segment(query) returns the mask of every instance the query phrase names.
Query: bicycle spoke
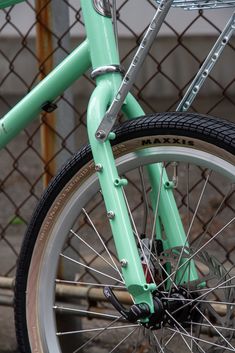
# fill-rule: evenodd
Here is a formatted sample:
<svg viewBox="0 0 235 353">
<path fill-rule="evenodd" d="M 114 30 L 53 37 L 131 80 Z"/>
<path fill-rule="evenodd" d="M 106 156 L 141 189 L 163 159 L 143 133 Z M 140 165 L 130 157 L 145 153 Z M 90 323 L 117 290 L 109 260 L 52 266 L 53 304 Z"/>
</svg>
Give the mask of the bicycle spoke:
<svg viewBox="0 0 235 353">
<path fill-rule="evenodd" d="M 201 192 L 195 209 L 191 222 L 189 226 L 188 232 L 187 232 L 185 241 L 180 253 L 176 267 L 175 272 L 175 274 L 173 278 L 173 281 L 175 281 L 175 277 L 178 271 L 182 258 L 185 248 L 187 245 L 189 237 L 194 221 L 200 205 L 201 203 L 202 198 L 205 192 L 206 187 L 208 183 L 211 173 L 211 171 L 210 171 L 206 179 Z M 180 278 L 179 282 L 180 284 L 183 277 L 183 275 L 181 275 L 181 278 Z M 172 287 L 170 284 L 170 287 L 169 294 L 172 288 Z"/>
<path fill-rule="evenodd" d="M 141 168 L 138 168 L 140 177 L 140 180 L 142 188 L 142 193 L 144 210 L 143 215 L 143 222 L 142 220 L 143 225 L 142 234 L 147 234 L 147 225 L 150 213 L 148 200 L 147 196 L 147 192 L 145 183 L 144 176 L 143 167 L 139 167 Z"/>
<path fill-rule="evenodd" d="M 184 337 L 192 338 L 194 342 L 199 348 L 200 349 L 205 353 L 205 352 L 202 348 L 196 341 L 208 344 L 209 345 L 220 348 L 224 350 L 226 349 L 227 350 L 234 352 L 234 347 L 232 350 L 231 348 L 222 346 L 214 342 L 205 340 L 205 339 L 200 338 L 195 336 L 191 336 L 186 330 L 185 332 L 181 332 L 181 335 L 186 336 Z M 168 330 L 174 332 L 176 331 L 177 332 L 176 330 L 169 327 Z"/>
<path fill-rule="evenodd" d="M 235 303 L 231 302 L 219 301 L 207 300 L 203 300 L 196 298 L 192 303 L 192 299 L 190 299 L 184 298 L 184 302 L 190 302 L 191 305 L 194 302 L 201 303 L 216 304 L 214 305 L 218 304 L 222 305 L 235 306 Z M 170 297 L 168 298 L 164 297 L 164 300 L 172 301 L 176 302 L 174 301 L 182 301 L 182 299 L 178 298 L 170 298 Z M 182 308 L 184 308 L 183 306 Z"/>
<path fill-rule="evenodd" d="M 210 227 L 218 214 L 225 202 L 229 197 L 231 193 L 234 188 L 234 185 L 231 185 L 227 192 L 222 199 L 222 200 L 214 213 L 213 217 L 211 219 L 207 225 L 203 233 L 200 237 L 199 244 L 198 242 L 197 247 L 199 247 L 204 239 Z"/>
<path fill-rule="evenodd" d="M 157 343 L 157 345 L 162 353 L 166 353 L 165 352 L 158 339 L 154 332 L 152 332 L 152 334 L 154 338 Z"/>
<path fill-rule="evenodd" d="M 217 333 L 231 348 L 232 349 L 234 350 L 234 348 L 230 343 L 221 333 L 212 323 L 202 312 L 197 306 L 196 309 L 200 314 L 211 326 Z"/>
<path fill-rule="evenodd" d="M 88 317 L 93 315 L 97 317 L 102 317 L 104 319 L 108 319 L 112 318 L 115 319 L 120 317 L 116 315 L 105 314 L 98 312 L 99 311 L 95 312 L 90 310 L 77 309 L 68 307 L 65 307 L 60 305 L 56 305 L 52 308 L 55 309 L 57 311 L 62 311 L 77 313 L 83 314 L 87 314 Z"/>
<path fill-rule="evenodd" d="M 143 339 L 142 335 L 143 337 L 143 328 L 140 326 L 139 325 L 137 336 L 137 338 L 135 342 L 135 346 L 133 351 L 132 352 L 132 353 L 136 353 L 137 350 L 142 339 Z"/>
<path fill-rule="evenodd" d="M 214 289 L 222 290 L 226 289 L 233 288 L 235 289 L 235 284 L 233 285 L 229 285 L 224 287 L 224 286 L 210 288 L 210 290 L 216 290 Z M 208 288 L 200 288 L 202 289 L 198 288 L 200 289 L 190 290 L 189 293 L 195 293 L 195 292 L 197 293 L 204 292 L 208 291 Z"/>
<path fill-rule="evenodd" d="M 190 323 L 190 327 L 191 331 L 190 329 L 191 337 L 193 334 L 193 327 L 192 323 Z M 191 350 L 189 351 L 193 352 L 193 341 L 191 338 L 190 343 L 191 341 L 191 347 L 190 348 Z M 200 331 L 200 328 L 199 329 Z M 198 335 L 199 337 L 199 334 Z"/>
<path fill-rule="evenodd" d="M 78 281 L 66 280 L 56 279 L 56 283 L 77 285 L 89 286 L 91 287 L 95 286 L 100 287 L 106 287 L 107 285 L 108 284 L 96 283 L 88 282 Z M 124 286 L 109 284 L 108 286 L 112 288 L 118 288 L 122 289 L 127 288 Z"/>
<path fill-rule="evenodd" d="M 189 350 L 191 353 L 191 348 L 185 338 L 184 335 L 183 336 L 177 326 L 175 326 L 176 329 L 181 338 L 182 339 Z"/>
<path fill-rule="evenodd" d="M 102 330 L 101 331 L 97 333 L 87 341 L 71 353 L 77 353 L 85 348 L 88 344 L 94 340 L 107 330 L 121 318 L 120 316 L 118 319 L 116 319 L 113 321 Z"/>
<path fill-rule="evenodd" d="M 163 174 L 164 166 L 162 163 L 161 169 L 160 178 L 158 190 L 157 198 L 155 208 L 154 220 L 152 229 L 151 238 L 151 242 L 153 243 L 154 236 L 156 232 L 156 227 L 158 214 L 160 199 L 161 191 L 163 182 Z"/>
<path fill-rule="evenodd" d="M 166 311 L 170 318 L 176 323 L 177 327 L 179 327 L 182 331 L 181 330 L 181 335 L 182 335 L 186 336 L 185 335 L 193 340 L 194 343 L 198 346 L 200 350 L 202 350 L 203 353 L 206 353 L 202 347 L 198 344 L 196 340 L 199 338 L 191 336 L 177 320 L 167 311 Z M 178 334 L 178 331 L 177 330 L 173 330 L 173 332 L 177 332 Z M 166 328 L 171 331 L 172 329 L 170 328 Z"/>
<path fill-rule="evenodd" d="M 110 252 L 102 238 L 94 224 L 86 211 L 84 207 L 82 210 L 85 215 L 87 218 L 89 222 L 95 233 L 99 239 L 101 243 L 106 251 L 114 266 L 122 279 L 123 281 L 123 277 L 120 271 L 117 266 L 116 262 L 114 261 L 113 257 Z"/>
<path fill-rule="evenodd" d="M 219 288 L 220 285 L 218 285 L 218 286 L 211 289 L 208 289 L 208 291 L 195 299 L 193 299 L 179 308 L 172 312 L 174 313 L 171 314 L 176 314 L 177 312 L 198 301 L 202 298 L 206 296 L 212 292 L 216 289 Z M 235 278 L 235 276 L 232 277 L 222 283 L 224 284 L 229 281 Z"/>
<path fill-rule="evenodd" d="M 138 327 L 140 325 L 136 324 L 133 324 L 131 325 L 115 326 L 111 327 L 107 326 L 102 328 L 98 328 L 86 329 L 71 331 L 61 332 L 57 332 L 57 336 L 68 335 L 83 333 L 87 333 L 100 331 L 104 332 L 106 330 L 114 330 L 125 329 L 134 327 Z M 120 317 L 117 318 L 120 319 Z"/>
<path fill-rule="evenodd" d="M 189 172 L 190 166 L 188 162 L 187 164 L 187 180 L 186 187 L 187 203 L 187 232 L 189 231 L 190 223 L 190 196 L 189 192 L 190 188 L 189 189 L 190 181 L 190 170 Z"/>
<path fill-rule="evenodd" d="M 77 264 L 78 265 L 88 269 L 94 272 L 111 279 L 121 283 L 123 283 L 122 281 L 116 278 L 114 278 L 114 277 L 102 272 L 90 266 L 84 264 L 72 258 L 61 253 L 60 256 L 61 256 L 66 259 L 72 262 Z"/>
<path fill-rule="evenodd" d="M 173 332 L 175 333 L 172 333 L 171 337 L 168 339 L 166 343 L 164 343 L 164 347 L 165 347 L 170 344 L 170 343 L 175 336 L 177 332 Z M 164 329 L 165 331 L 165 328 Z"/>
<path fill-rule="evenodd" d="M 70 232 L 78 239 L 83 243 L 93 252 L 106 263 L 112 268 L 119 273 L 119 271 L 117 271 L 116 267 L 115 267 L 112 265 L 99 253 L 90 245 L 81 237 L 77 234 L 71 229 Z"/>
<path fill-rule="evenodd" d="M 199 252 L 203 250 L 217 237 L 230 225 L 234 222 L 235 218 L 234 216 L 229 222 L 225 225 L 215 234 L 204 244 L 195 252 L 190 256 L 186 259 L 185 258 L 185 262 L 178 267 L 177 271 L 175 270 L 170 274 L 169 274 L 167 278 L 162 281 L 159 285 L 160 286 L 161 286 L 169 280 L 169 278 L 172 278 L 176 273 L 179 270 L 193 259 Z"/>
<path fill-rule="evenodd" d="M 151 276 L 152 281 L 156 284 L 155 281 L 154 277 L 149 265 L 149 262 L 143 248 L 143 245 L 137 230 L 132 214 L 127 198 L 124 189 L 123 192 L 124 197 L 127 207 L 130 218 L 134 229 L 134 231 L 137 237 L 141 251 L 145 261 L 147 267 L 146 272 L 148 268 L 148 270 Z"/>
<path fill-rule="evenodd" d="M 124 337 L 111 351 L 108 352 L 110 353 L 114 352 L 119 346 L 120 348 L 120 345 L 126 341 L 135 331 L 136 333 L 136 331 L 138 327 L 136 327 L 136 328 Z"/>
<path fill-rule="evenodd" d="M 152 252 L 151 255 L 152 259 L 154 259 L 157 263 L 161 269 L 161 270 L 165 273 L 163 274 L 168 276 L 168 272 L 167 271 L 161 263 L 161 262 Z M 177 285 L 176 285 L 171 277 L 167 278 L 172 282 L 172 284 L 176 289 L 178 288 Z M 147 246 L 145 245 L 147 244 L 142 243 L 143 247 L 147 250 L 149 250 Z"/>
<path fill-rule="evenodd" d="M 189 323 L 195 326 L 199 326 L 209 328 L 211 329 L 211 324 L 202 323 L 190 321 L 190 322 L 185 321 L 187 322 L 184 323 L 189 324 Z M 214 325 L 214 327 L 218 330 L 222 330 L 231 332 L 235 332 L 235 329 L 230 327 L 220 326 Z"/>
</svg>

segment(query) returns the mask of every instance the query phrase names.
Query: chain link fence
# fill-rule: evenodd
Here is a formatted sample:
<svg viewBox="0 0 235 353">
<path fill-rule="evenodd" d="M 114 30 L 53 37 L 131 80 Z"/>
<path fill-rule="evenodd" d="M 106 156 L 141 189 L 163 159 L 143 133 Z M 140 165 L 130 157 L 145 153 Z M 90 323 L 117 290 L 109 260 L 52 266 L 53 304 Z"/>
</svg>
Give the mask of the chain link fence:
<svg viewBox="0 0 235 353">
<path fill-rule="evenodd" d="M 86 106 L 94 85 L 88 73 L 61 97 L 57 101 L 58 108 L 54 114 L 44 114 L 38 118 L 1 152 L 0 199 L 0 277 L 14 277 L 19 250 L 26 227 L 35 206 L 45 186 L 61 164 L 73 154 L 86 140 Z M 28 1 L 1 11 L 0 32 L 1 37 L 0 54 L 0 96 L 1 116 L 5 113 L 60 61 L 69 52 L 82 40 L 84 33 L 83 21 L 79 2 L 63 0 L 56 1 L 36 0 L 36 2 Z M 163 26 L 158 39 L 151 49 L 142 71 L 139 75 L 133 90 L 146 112 L 174 110 L 222 28 L 231 13 L 229 9 L 218 11 L 202 11 L 186 12 L 182 10 L 173 10 L 173 14 L 169 16 Z M 235 72 L 233 71 L 235 59 L 234 37 L 227 46 L 223 56 L 209 77 L 201 92 L 200 96 L 191 107 L 191 110 L 232 119 L 235 111 Z M 137 5 L 135 0 L 119 0 L 117 12 L 120 37 L 120 48 L 122 64 L 127 67 L 156 6 L 154 1 L 146 0 Z M 1 303 L 6 305 L 13 302 L 2 295 Z M 140 12 L 144 9 L 145 16 Z M 23 17 L 19 20 L 21 12 Z"/>
</svg>

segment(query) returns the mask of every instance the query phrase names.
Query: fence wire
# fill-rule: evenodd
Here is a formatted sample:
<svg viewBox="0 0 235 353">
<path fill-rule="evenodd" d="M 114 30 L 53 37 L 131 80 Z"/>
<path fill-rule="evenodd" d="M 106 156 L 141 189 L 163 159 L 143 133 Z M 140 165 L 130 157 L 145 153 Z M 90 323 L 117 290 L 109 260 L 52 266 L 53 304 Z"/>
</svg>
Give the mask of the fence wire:
<svg viewBox="0 0 235 353">
<path fill-rule="evenodd" d="M 0 276 L 9 277 L 14 276 L 20 247 L 27 224 L 46 183 L 60 165 L 78 149 L 80 145 L 86 142 L 86 107 L 89 96 L 95 86 L 88 73 L 57 101 L 58 109 L 72 117 L 73 123 L 69 128 L 59 127 L 55 124 L 56 116 L 45 114 L 38 118 L 1 152 L 0 199 Z M 1 11 L 0 40 L 0 103 L 2 115 L 7 111 L 39 81 L 55 64 L 83 38 L 84 28 L 80 6 L 74 1 L 58 0 L 69 7 L 69 24 L 59 35 L 53 31 L 52 21 L 46 22 L 44 13 L 52 2 L 44 0 L 34 4 L 31 0 Z M 165 21 L 162 32 L 151 50 L 134 87 L 134 93 L 147 112 L 174 110 L 219 33 L 222 29 L 207 11 L 183 12 L 178 9 L 183 25 L 176 27 L 173 15 Z M 235 59 L 235 48 L 233 38 L 225 50 L 224 59 L 220 61 L 209 77 L 200 96 L 192 106 L 192 110 L 233 119 L 235 108 L 235 72 L 233 71 Z M 121 34 L 120 47 L 122 64 L 127 67 L 147 26 L 147 21 L 130 20 L 127 15 L 139 10 L 135 0 L 123 0 L 118 2 L 117 14 L 119 30 Z M 18 9 L 23 6 L 32 21 L 26 25 L 17 20 Z M 50 51 L 46 50 L 45 43 L 38 40 L 43 29 L 52 40 Z M 146 13 L 152 14 L 156 6 L 154 1 L 144 0 Z M 47 140 L 48 136 L 56 140 L 54 149 L 45 155 L 45 149 L 49 149 L 51 142 Z M 195 28 L 206 28 L 206 34 L 195 32 Z M 43 135 L 42 130 L 47 126 L 48 135 Z M 228 253 L 233 251 L 233 245 L 226 249 Z M 185 195 L 180 195 L 182 205 Z M 228 17 L 229 12 L 224 10 Z"/>
</svg>

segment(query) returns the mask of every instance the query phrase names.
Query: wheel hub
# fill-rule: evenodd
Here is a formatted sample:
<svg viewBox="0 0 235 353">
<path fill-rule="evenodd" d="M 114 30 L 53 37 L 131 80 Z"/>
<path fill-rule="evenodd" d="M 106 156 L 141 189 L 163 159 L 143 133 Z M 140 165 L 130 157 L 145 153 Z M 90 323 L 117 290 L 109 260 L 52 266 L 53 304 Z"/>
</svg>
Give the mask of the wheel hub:
<svg viewBox="0 0 235 353">
<path fill-rule="evenodd" d="M 153 330 L 158 329 L 167 325 L 172 326 L 178 325 L 187 326 L 186 322 L 195 319 L 196 314 L 194 308 L 194 303 L 193 298 L 185 288 L 181 287 L 177 288 L 173 288 L 168 294 L 167 292 L 163 293 L 159 291 L 155 292 L 153 297 L 155 312 L 149 318 L 149 322 L 144 324 L 145 327 Z"/>
</svg>

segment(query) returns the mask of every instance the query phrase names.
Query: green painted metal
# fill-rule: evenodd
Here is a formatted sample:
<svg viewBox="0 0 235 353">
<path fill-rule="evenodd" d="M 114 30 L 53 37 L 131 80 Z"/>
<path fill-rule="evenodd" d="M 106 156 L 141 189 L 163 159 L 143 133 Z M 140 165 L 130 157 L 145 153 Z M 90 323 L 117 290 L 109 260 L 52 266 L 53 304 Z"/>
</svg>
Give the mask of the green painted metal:
<svg viewBox="0 0 235 353">
<path fill-rule="evenodd" d="M 60 95 L 77 79 L 90 67 L 90 63 L 89 46 L 87 41 L 85 41 L 77 48 L 59 65 L 26 96 L 0 120 L 0 148 L 4 147 L 8 142 L 12 139 L 31 121 L 38 116 L 38 115 L 42 110 L 42 106 L 47 102 L 52 102 Z"/>
<path fill-rule="evenodd" d="M 127 266 L 122 268 L 123 276 L 128 290 L 133 296 L 136 303 L 148 303 L 153 313 L 153 305 L 151 291 L 156 288 L 147 284 L 138 252 L 124 197 L 123 195 L 122 186 L 117 187 L 115 181 L 120 180 L 115 163 L 109 140 L 104 143 L 98 141 L 95 137 L 95 132 L 106 110 L 112 95 L 112 81 L 107 78 L 103 78 L 99 83 L 93 94 L 89 103 L 87 121 L 90 142 L 92 147 L 93 155 L 96 164 L 102 165 L 102 169 L 99 173 L 99 179 L 107 211 L 110 212 L 111 217 L 110 222 L 111 227 L 119 259 L 127 260 Z"/>
<path fill-rule="evenodd" d="M 122 110 L 128 119 L 136 118 L 145 115 L 145 113 L 140 105 L 134 97 L 129 93 L 126 98 L 126 100 L 123 105 Z"/>
<path fill-rule="evenodd" d="M 115 38 L 112 21 L 110 17 L 103 16 L 96 12 L 93 6 L 93 1 L 81 0 L 81 6 L 85 24 L 86 32 L 89 43 L 91 60 L 93 69 L 96 69 L 100 67 L 111 65 L 120 65 L 119 52 L 118 54 Z M 118 73 L 109 74 L 108 75 L 109 80 L 112 80 L 112 90 L 116 93 L 121 82 L 121 75 Z M 97 76 L 96 81 L 97 85 L 101 79 L 102 80 L 107 76 L 102 74 L 102 77 Z"/>
<path fill-rule="evenodd" d="M 93 1 L 81 0 L 81 4 L 83 16 L 85 24 L 86 32 L 90 45 L 90 51 L 93 69 L 106 65 L 119 65 L 119 56 L 117 50 L 113 28 L 112 22 L 111 18 L 102 16 L 96 12 L 93 6 Z"/>
<path fill-rule="evenodd" d="M 159 215 L 156 220 L 156 238 L 163 241 L 163 249 L 166 250 L 177 246 L 182 247 L 187 246 L 185 230 L 182 223 L 173 193 L 173 189 L 165 186 L 166 185 L 171 185 L 165 169 L 164 169 L 160 163 L 151 165 L 146 168 L 148 173 L 152 191 L 151 192 L 151 202 L 154 210 L 157 206 Z M 128 94 L 126 103 L 123 107 L 123 111 L 129 119 L 144 115 L 142 108 L 132 95 Z M 190 261 L 190 265 L 188 264 L 189 269 L 185 269 L 182 265 L 176 277 L 176 282 L 178 280 L 187 282 L 190 277 L 191 281 L 198 279 L 198 274 L 193 261 Z M 164 227 L 165 236 L 163 238 L 161 223 Z M 160 196 L 158 201 L 158 195 L 160 191 Z M 142 154 L 146 152 L 141 152 Z"/>
<path fill-rule="evenodd" d="M 127 288 L 133 296 L 136 303 L 146 302 L 153 313 L 154 308 L 151 293 L 157 286 L 147 284 L 136 245 L 131 223 L 123 194 L 123 188 L 127 182 L 120 179 L 115 164 L 110 142 L 100 143 L 95 137 L 95 132 L 118 89 L 122 78 L 119 73 L 109 73 L 96 78 L 97 87 L 92 95 L 89 105 L 87 122 L 89 138 L 94 158 L 96 164 L 100 164 L 104 167 L 99 174 L 99 178 L 107 210 L 109 212 L 110 222 L 119 258 L 127 260 L 127 266 L 123 268 L 123 274 Z M 110 18 L 98 14 L 94 9 L 91 1 L 81 0 L 88 39 L 77 48 L 56 68 L 7 114 L 0 121 L 0 149 L 4 146 L 34 118 L 38 116 L 46 102 L 52 102 L 90 67 L 94 69 L 107 65 L 119 65 L 120 63 L 114 36 L 112 22 Z M 184 245 L 186 238 L 171 189 L 162 188 L 159 201 L 159 214 L 167 236 L 167 242 L 164 244 L 165 248 Z M 145 114 L 133 96 L 129 93 L 123 106 L 123 110 L 129 119 Z M 160 178 L 160 163 L 147 168 L 153 189 L 153 204 L 156 204 Z M 4 5 L 19 2 L 19 1 L 0 1 L 0 7 Z M 163 184 L 169 180 L 164 170 Z M 193 279 L 198 278 L 194 272 Z M 116 138 L 113 134 L 110 138 Z M 159 222 L 156 226 L 159 230 Z M 192 271 L 189 276 L 192 278 Z"/>
<path fill-rule="evenodd" d="M 99 142 L 95 137 L 95 132 L 105 113 L 109 105 L 117 91 L 121 81 L 121 75 L 118 73 L 109 73 L 96 78 L 97 86 L 90 100 L 88 108 L 87 121 L 88 133 L 94 159 L 96 164 L 102 165 L 102 171 L 98 173 L 101 187 L 106 206 L 107 214 L 109 213 L 110 223 L 118 255 L 119 260 L 127 259 L 127 265 L 122 268 L 123 275 L 128 291 L 133 295 L 135 303 L 147 303 L 152 311 L 154 310 L 151 292 L 157 287 L 147 284 L 138 252 L 126 204 L 123 193 L 123 187 L 127 182 L 120 179 L 115 163 L 111 146 L 108 140 L 104 143 Z M 119 57 L 116 46 L 114 33 L 111 19 L 100 15 L 95 11 L 92 5 L 92 1 L 81 0 L 82 9 L 87 31 L 87 36 L 90 46 L 91 60 L 93 69 L 104 66 L 120 64 Z"/>
<path fill-rule="evenodd" d="M 148 173 L 152 190 L 152 197 L 154 210 L 158 206 L 158 212 L 160 220 L 164 227 L 165 237 L 160 239 L 163 241 L 163 246 L 164 250 L 170 249 L 176 247 L 187 247 L 188 245 L 187 238 L 178 210 L 172 189 L 164 186 L 169 183 L 170 183 L 165 168 L 159 163 L 148 166 Z M 192 260 L 186 269 L 183 265 L 179 270 L 176 276 L 176 283 L 178 278 L 181 282 L 187 282 L 190 277 L 191 281 L 198 279 L 198 275 L 193 261 Z M 158 239 L 160 237 L 157 235 Z"/>
<path fill-rule="evenodd" d="M 0 9 L 3 8 L 14 5 L 21 2 L 23 2 L 26 0 L 0 0 Z"/>
<path fill-rule="evenodd" d="M 110 221 L 119 259 L 126 259 L 128 262 L 128 266 L 122 270 L 128 290 L 133 296 L 136 303 L 145 302 L 152 308 L 152 299 L 150 294 L 151 290 L 145 291 L 147 287 L 135 241 L 125 201 L 123 197 L 122 188 L 115 188 L 115 180 L 119 179 L 109 141 L 103 144 L 97 141 L 94 136 L 96 130 L 113 98 L 118 90 L 121 78 L 119 73 L 103 75 L 97 79 L 98 87 L 92 97 L 88 112 L 88 130 L 89 138 L 95 163 L 103 165 L 102 172 L 98 174 L 106 206 L 107 211 L 111 211 L 116 216 Z M 114 36 L 112 23 L 110 18 L 102 16 L 95 12 L 91 1 L 81 0 L 85 25 L 90 48 L 92 65 L 93 69 L 107 65 L 115 64 L 119 66 L 119 59 Z M 184 246 L 186 238 L 173 195 L 172 190 L 165 190 L 161 193 L 159 209 L 160 207 L 164 216 L 162 222 L 168 221 L 165 230 L 169 239 L 174 238 L 171 242 L 171 246 L 179 245 Z M 145 114 L 142 109 L 133 96 L 129 94 L 123 107 L 124 112 L 130 118 Z M 155 205 L 158 192 L 160 176 L 158 172 L 160 171 L 160 165 L 154 165 L 148 167 Z M 165 171 L 162 183 L 169 182 Z M 160 230 L 159 219 L 155 226 Z M 165 214 L 170 215 L 170 220 Z M 103 99 L 103 103 L 99 102 Z M 173 206 L 169 203 L 173 202 Z"/>
</svg>

